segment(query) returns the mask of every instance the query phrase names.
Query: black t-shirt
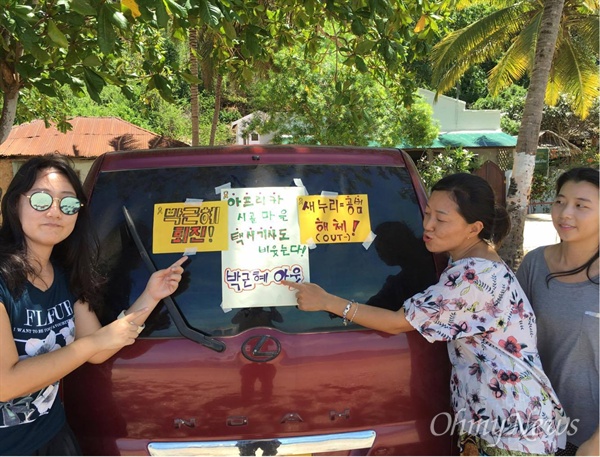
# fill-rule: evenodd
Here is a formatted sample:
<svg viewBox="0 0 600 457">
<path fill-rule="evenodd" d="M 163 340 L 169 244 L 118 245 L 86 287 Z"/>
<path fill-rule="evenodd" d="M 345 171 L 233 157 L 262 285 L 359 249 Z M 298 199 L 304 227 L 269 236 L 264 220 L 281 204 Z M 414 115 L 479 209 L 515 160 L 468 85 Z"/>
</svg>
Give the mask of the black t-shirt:
<svg viewBox="0 0 600 457">
<path fill-rule="evenodd" d="M 73 309 L 76 297 L 69 291 L 67 280 L 63 271 L 55 266 L 54 282 L 48 290 L 41 291 L 28 282 L 23 295 L 15 298 L 8 289 L 2 277 L 0 277 L 0 302 L 4 304 L 10 320 L 15 343 L 20 360 L 56 350 L 74 341 L 75 333 Z M 50 440 L 65 424 L 65 415 L 63 407 L 58 396 L 58 382 L 36 392 L 4 402 L 0 402 L 0 455 L 29 455 Z"/>
</svg>

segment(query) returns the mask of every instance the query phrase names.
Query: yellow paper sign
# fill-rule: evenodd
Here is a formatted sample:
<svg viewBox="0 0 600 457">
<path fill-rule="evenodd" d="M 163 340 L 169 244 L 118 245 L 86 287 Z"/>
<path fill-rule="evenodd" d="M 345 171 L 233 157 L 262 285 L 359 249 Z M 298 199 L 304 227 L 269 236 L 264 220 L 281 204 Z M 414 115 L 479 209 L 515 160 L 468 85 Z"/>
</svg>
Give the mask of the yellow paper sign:
<svg viewBox="0 0 600 457">
<path fill-rule="evenodd" d="M 155 204 L 154 209 L 153 234 L 153 254 L 183 252 L 188 249 L 194 249 L 199 252 L 218 251 L 228 250 L 228 209 L 226 201 L 208 201 L 197 203 L 165 203 Z"/>
<path fill-rule="evenodd" d="M 364 242 L 370 234 L 371 230 L 367 194 L 357 194 L 353 195 L 341 195 L 333 197 L 323 196 L 298 196 L 298 208 L 301 244 L 318 244 Z"/>
</svg>

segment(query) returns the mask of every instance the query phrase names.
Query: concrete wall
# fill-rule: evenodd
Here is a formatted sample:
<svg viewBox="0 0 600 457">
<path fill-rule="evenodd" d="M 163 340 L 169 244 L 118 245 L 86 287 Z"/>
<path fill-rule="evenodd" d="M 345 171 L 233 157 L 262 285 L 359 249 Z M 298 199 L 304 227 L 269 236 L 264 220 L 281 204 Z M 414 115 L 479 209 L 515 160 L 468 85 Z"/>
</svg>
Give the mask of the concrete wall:
<svg viewBox="0 0 600 457">
<path fill-rule="evenodd" d="M 418 93 L 433 107 L 433 118 L 439 122 L 440 126 L 440 133 L 457 131 L 482 130 L 500 130 L 500 118 L 501 114 L 499 110 L 466 110 L 466 102 L 441 95 L 438 96 L 438 100 L 434 101 L 435 93 L 425 89 L 418 89 Z"/>
</svg>

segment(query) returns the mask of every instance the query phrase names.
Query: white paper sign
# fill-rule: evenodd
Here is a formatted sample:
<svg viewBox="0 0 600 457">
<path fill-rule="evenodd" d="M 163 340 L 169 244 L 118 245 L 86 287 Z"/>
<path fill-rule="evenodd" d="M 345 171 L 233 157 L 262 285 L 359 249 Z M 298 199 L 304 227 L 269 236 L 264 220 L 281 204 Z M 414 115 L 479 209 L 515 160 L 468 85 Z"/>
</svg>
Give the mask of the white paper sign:
<svg viewBox="0 0 600 457">
<path fill-rule="evenodd" d="M 223 276 L 222 291 L 224 309 L 250 307 L 293 306 L 297 304 L 294 291 L 280 284 L 283 279 L 299 282 L 310 282 L 308 246 L 300 243 L 300 235 L 298 219 L 297 197 L 304 194 L 304 189 L 296 187 L 264 187 L 262 188 L 234 188 L 221 190 L 221 199 L 228 202 L 228 250 L 222 252 L 222 272 Z"/>
</svg>

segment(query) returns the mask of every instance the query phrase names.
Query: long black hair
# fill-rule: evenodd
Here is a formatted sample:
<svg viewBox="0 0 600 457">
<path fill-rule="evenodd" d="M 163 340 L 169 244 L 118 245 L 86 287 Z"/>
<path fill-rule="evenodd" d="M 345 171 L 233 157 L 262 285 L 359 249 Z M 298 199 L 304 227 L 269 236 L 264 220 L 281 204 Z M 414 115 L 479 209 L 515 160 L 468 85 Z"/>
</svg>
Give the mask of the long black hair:
<svg viewBox="0 0 600 457">
<path fill-rule="evenodd" d="M 564 185 L 568 182 L 578 183 L 585 182 L 592 184 L 597 188 L 600 188 L 600 175 L 599 170 L 589 167 L 577 167 L 562 173 L 557 180 L 556 185 L 556 195 L 558 195 Z M 599 282 L 594 281 L 590 274 L 591 268 L 593 264 L 600 256 L 600 250 L 597 250 L 595 254 L 586 262 L 580 266 L 570 270 L 551 273 L 546 276 L 546 284 L 548 285 L 551 279 L 559 277 L 574 275 L 582 271 L 586 270 L 586 275 L 590 282 L 597 284 Z"/>
<path fill-rule="evenodd" d="M 53 169 L 65 177 L 73 187 L 77 197 L 83 204 L 77 215 L 77 220 L 73 231 L 66 239 L 54 246 L 51 256 L 52 263 L 63 268 L 67 272 L 71 292 L 80 300 L 89 303 L 91 309 L 98 311 L 100 307 L 100 291 L 103 281 L 95 268 L 98 258 L 98 243 L 92 231 L 86 197 L 79 178 L 72 166 L 70 159 L 59 154 L 46 154 L 29 159 L 19 168 L 7 189 L 1 204 L 2 222 L 0 229 L 0 274 L 8 287 L 15 296 L 23 294 L 28 276 L 35 275 L 34 266 L 27 262 L 27 246 L 18 210 L 20 197 L 32 188 L 42 170 Z"/>
<path fill-rule="evenodd" d="M 443 178 L 433 185 L 432 191 L 448 191 L 458 206 L 458 211 L 469 224 L 479 221 L 483 223 L 483 228 L 478 235 L 480 239 L 492 242 L 495 247 L 499 247 L 502 241 L 508 234 L 511 227 L 509 215 L 505 208 L 496 204 L 493 190 L 487 181 L 481 177 L 467 173 L 456 173 Z"/>
</svg>

